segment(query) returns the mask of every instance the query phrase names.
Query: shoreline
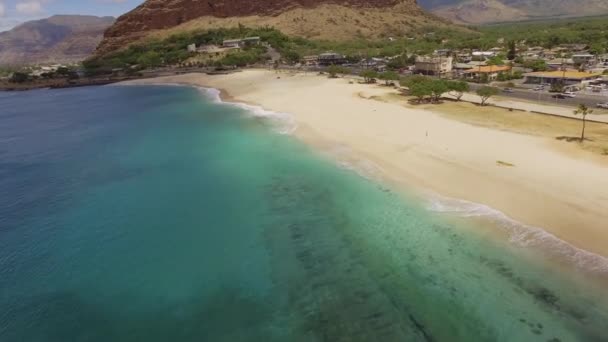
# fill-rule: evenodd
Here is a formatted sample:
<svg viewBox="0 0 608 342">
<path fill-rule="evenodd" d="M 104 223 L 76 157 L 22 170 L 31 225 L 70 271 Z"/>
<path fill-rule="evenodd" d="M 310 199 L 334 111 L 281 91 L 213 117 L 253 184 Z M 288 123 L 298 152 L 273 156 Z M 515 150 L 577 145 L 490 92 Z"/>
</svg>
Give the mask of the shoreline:
<svg viewBox="0 0 608 342">
<path fill-rule="evenodd" d="M 474 166 L 462 165 L 462 160 L 449 160 L 434 146 L 422 146 L 422 150 L 407 156 L 407 168 L 386 158 L 386 149 L 381 138 L 372 139 L 366 134 L 349 138 L 349 132 L 342 127 L 335 133 L 325 125 L 317 125 L 320 115 L 305 114 L 299 110 L 289 111 L 283 102 L 293 98 L 273 93 L 274 88 L 266 91 L 259 89 L 270 83 L 280 83 L 284 77 L 299 77 L 255 70 L 228 77 L 223 76 L 187 75 L 133 81 L 121 84 L 150 85 L 167 83 L 218 89 L 221 101 L 238 105 L 253 106 L 264 110 L 268 108 L 281 113 L 292 113 L 298 126 L 293 135 L 313 148 L 329 155 L 340 162 L 342 157 L 357 162 L 371 163 L 379 168 L 378 172 L 381 179 L 406 191 L 414 190 L 419 195 L 430 192 L 452 200 L 463 201 L 478 208 L 488 208 L 495 211 L 492 215 L 466 212 L 457 213 L 456 217 L 479 217 L 495 222 L 511 236 L 510 240 L 520 246 L 533 244 L 529 238 L 549 239 L 551 245 L 559 247 L 557 256 L 566 257 L 574 261 L 586 263 L 585 267 L 603 273 L 608 272 L 608 227 L 603 226 L 601 221 L 594 221 L 608 216 L 602 215 L 601 208 L 608 205 L 602 202 L 598 211 L 591 212 L 562 203 L 548 194 L 538 194 L 536 189 L 528 190 L 525 178 L 520 182 L 484 174 L 487 170 L 477 170 Z M 389 89 L 374 88 L 366 85 L 349 85 L 340 80 L 328 80 L 319 76 L 299 75 L 306 80 L 288 80 L 293 88 L 314 89 L 318 82 L 320 91 L 328 83 L 352 93 L 348 87 L 354 87 L 372 93 L 371 98 L 377 93 L 386 93 Z M 488 195 L 488 190 L 499 188 L 507 189 L 512 186 L 516 186 L 512 193 L 525 192 L 521 198 L 532 195 L 526 202 L 551 200 L 546 205 L 536 205 L 528 209 L 509 197 L 506 202 L 504 196 L 488 196 L 491 201 L 481 201 L 477 199 Z M 412 109 L 416 112 L 424 112 L 440 125 L 448 123 L 464 126 L 468 129 L 488 131 L 492 134 L 520 136 L 518 138 L 539 139 L 511 133 L 470 126 L 452 119 L 440 118 L 441 114 Z M 566 209 L 574 216 L 571 221 L 595 222 L 595 226 L 587 228 L 582 234 L 571 223 L 552 229 L 552 223 L 563 219 L 563 215 L 547 215 L 544 210 L 548 208 L 551 213 L 560 214 Z M 366 98 L 353 99 L 361 93 L 355 91 L 352 99 L 335 98 L 335 100 L 363 101 L 368 106 L 397 106 L 393 103 Z M 468 184 L 476 188 L 469 196 L 462 191 L 462 186 L 451 186 L 445 182 L 453 177 L 462 180 L 467 180 Z M 429 130 L 434 137 L 436 127 L 431 125 L 426 130 L 426 138 L 417 137 L 415 142 L 419 145 L 428 139 Z M 364 133 L 369 128 L 356 126 L 353 133 Z M 341 148 L 341 156 L 332 156 L 332 149 Z M 506 221 L 510 225 L 521 223 L 517 229 L 504 227 Z M 397 108 L 381 108 L 389 110 L 408 111 L 398 104 Z M 506 169 L 493 165 L 498 174 Z M 420 145 L 406 147 L 406 149 L 421 149 Z M 545 153 L 555 153 L 544 145 Z M 434 174 L 440 178 L 440 182 L 434 183 Z M 514 241 L 514 234 L 520 234 L 519 241 Z M 504 218 L 495 218 L 496 213 L 504 215 Z M 379 124 L 377 126 L 385 130 L 391 129 Z M 366 125 L 373 125 L 367 118 Z M 298 85 L 299 81 L 310 84 Z M 371 113 L 363 107 L 362 112 Z M 345 121 L 337 118 L 339 124 Z M 244 81 L 257 81 L 248 84 Z M 503 184 L 504 179 L 510 182 Z"/>
</svg>

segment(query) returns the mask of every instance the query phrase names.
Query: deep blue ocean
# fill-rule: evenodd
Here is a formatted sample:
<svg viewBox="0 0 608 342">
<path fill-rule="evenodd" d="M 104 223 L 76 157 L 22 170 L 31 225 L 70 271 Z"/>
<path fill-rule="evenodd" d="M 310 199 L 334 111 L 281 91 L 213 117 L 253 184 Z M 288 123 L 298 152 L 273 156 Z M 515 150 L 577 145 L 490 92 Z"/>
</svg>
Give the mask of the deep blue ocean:
<svg viewBox="0 0 608 342">
<path fill-rule="evenodd" d="M 525 252 L 504 242 L 476 234 L 430 212 L 418 201 L 345 169 L 291 137 L 277 132 L 265 119 L 250 115 L 243 109 L 214 101 L 198 89 L 166 86 L 110 86 L 0 94 L 0 341 L 148 341 L 607 341 L 608 307 L 605 294 L 526 256 Z"/>
</svg>

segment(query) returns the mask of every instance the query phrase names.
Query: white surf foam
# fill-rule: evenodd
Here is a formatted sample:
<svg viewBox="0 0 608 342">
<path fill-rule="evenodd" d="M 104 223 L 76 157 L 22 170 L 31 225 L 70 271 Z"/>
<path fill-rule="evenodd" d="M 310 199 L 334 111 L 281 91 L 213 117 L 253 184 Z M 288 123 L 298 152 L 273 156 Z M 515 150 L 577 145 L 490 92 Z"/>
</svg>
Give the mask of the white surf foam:
<svg viewBox="0 0 608 342">
<path fill-rule="evenodd" d="M 263 118 L 269 121 L 277 132 L 281 134 L 291 134 L 296 130 L 297 126 L 296 122 L 292 115 L 285 113 L 270 111 L 258 106 L 236 102 L 224 101 L 221 97 L 221 93 L 219 89 L 199 86 L 188 84 L 165 82 L 146 84 L 147 85 L 169 86 L 190 87 L 198 89 L 201 93 L 201 94 L 215 103 L 231 105 L 242 109 L 253 117 Z"/>
<path fill-rule="evenodd" d="M 485 205 L 460 199 L 450 198 L 435 194 L 431 194 L 428 209 L 435 212 L 445 213 L 461 217 L 481 217 L 489 219 L 496 223 L 500 227 L 506 230 L 509 234 L 511 242 L 518 246 L 528 248 L 538 247 L 543 249 L 556 256 L 563 258 L 572 262 L 579 267 L 595 273 L 599 273 L 608 274 L 608 258 L 584 250 L 572 245 L 539 227 L 528 225 L 515 220 L 500 211 Z"/>
<path fill-rule="evenodd" d="M 352 151 L 351 147 L 341 144 L 334 144 L 328 147 L 321 149 L 320 153 L 324 155 L 329 159 L 335 162 L 336 165 L 341 168 L 355 173 L 361 177 L 374 181 L 381 181 L 384 173 L 383 169 L 377 164 L 369 160 L 362 158 Z"/>
<path fill-rule="evenodd" d="M 287 113 L 276 112 L 264 109 L 263 107 L 237 102 L 233 102 L 225 101 L 221 98 L 221 94 L 219 90 L 214 88 L 197 87 L 205 96 L 213 101 L 213 102 L 231 105 L 243 109 L 254 117 L 264 118 L 269 120 L 275 129 L 281 134 L 291 134 L 296 130 L 297 126 L 296 122 L 293 116 Z"/>
</svg>

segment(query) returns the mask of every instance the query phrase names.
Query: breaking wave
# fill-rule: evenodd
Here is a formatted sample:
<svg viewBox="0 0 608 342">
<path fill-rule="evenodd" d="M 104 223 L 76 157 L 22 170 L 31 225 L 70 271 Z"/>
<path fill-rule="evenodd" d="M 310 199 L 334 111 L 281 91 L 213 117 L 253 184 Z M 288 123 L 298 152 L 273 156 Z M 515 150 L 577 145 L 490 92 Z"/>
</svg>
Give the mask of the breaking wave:
<svg viewBox="0 0 608 342">
<path fill-rule="evenodd" d="M 225 101 L 221 98 L 221 94 L 220 90 L 214 88 L 198 87 L 198 88 L 205 96 L 213 101 L 213 102 L 218 103 L 231 105 L 243 109 L 254 117 L 267 119 L 280 134 L 291 134 L 296 130 L 297 126 L 296 122 L 292 115 L 285 113 L 270 111 L 265 109 L 260 106 L 253 105 L 237 102 L 233 102 Z"/>
<path fill-rule="evenodd" d="M 430 211 L 449 214 L 461 217 L 482 217 L 491 220 L 501 228 L 506 230 L 510 237 L 510 241 L 517 246 L 528 248 L 539 247 L 547 250 L 551 254 L 573 262 L 578 266 L 592 272 L 597 273 L 608 274 L 608 258 L 576 247 L 539 227 L 525 224 L 511 218 L 504 213 L 489 206 L 460 199 L 450 198 L 434 194 L 431 197 L 428 207 Z"/>
</svg>

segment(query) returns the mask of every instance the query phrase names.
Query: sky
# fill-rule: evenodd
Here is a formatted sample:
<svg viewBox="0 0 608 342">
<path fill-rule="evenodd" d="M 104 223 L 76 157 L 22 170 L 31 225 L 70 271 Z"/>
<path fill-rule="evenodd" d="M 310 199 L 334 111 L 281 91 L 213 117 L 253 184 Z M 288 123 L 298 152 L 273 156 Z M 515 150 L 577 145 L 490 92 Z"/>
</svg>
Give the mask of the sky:
<svg viewBox="0 0 608 342">
<path fill-rule="evenodd" d="M 132 9 L 144 1 L 142 0 L 0 0 L 0 32 L 7 30 L 25 21 L 39 19 L 51 16 L 57 14 L 82 14 L 102 16 L 112 16 L 116 17 Z"/>
</svg>

